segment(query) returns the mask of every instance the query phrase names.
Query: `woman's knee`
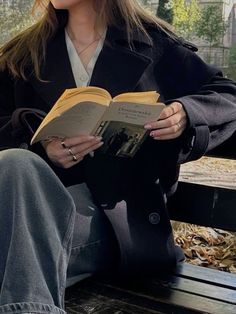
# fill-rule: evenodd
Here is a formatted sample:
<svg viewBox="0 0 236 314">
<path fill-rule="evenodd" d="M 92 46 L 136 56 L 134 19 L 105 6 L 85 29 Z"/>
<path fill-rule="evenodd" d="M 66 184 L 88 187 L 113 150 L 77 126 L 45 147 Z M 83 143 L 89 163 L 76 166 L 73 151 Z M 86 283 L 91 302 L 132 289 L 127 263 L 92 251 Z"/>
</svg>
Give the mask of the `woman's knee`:
<svg viewBox="0 0 236 314">
<path fill-rule="evenodd" d="M 0 165 L 1 173 L 4 171 L 8 173 L 8 174 L 13 173 L 25 172 L 29 174 L 32 169 L 32 167 L 34 167 L 37 165 L 46 165 L 46 164 L 39 156 L 32 152 L 27 150 L 21 149 L 9 149 L 0 152 Z"/>
<path fill-rule="evenodd" d="M 1 151 L 0 152 L 0 162 L 8 163 L 13 163 L 17 162 L 17 163 L 21 162 L 26 163 L 31 159 L 39 159 L 41 158 L 32 152 L 24 149 L 20 149 L 14 148 L 13 149 L 9 149 Z"/>
</svg>

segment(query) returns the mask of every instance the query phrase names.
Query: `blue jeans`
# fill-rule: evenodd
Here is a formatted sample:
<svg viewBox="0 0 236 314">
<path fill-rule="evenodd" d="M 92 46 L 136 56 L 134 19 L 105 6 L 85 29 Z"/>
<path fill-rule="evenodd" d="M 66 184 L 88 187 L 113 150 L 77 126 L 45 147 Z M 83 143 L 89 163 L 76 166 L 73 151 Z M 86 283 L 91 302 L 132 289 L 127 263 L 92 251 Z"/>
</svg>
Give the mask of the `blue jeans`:
<svg viewBox="0 0 236 314">
<path fill-rule="evenodd" d="M 112 264 L 116 257 L 117 248 L 114 235 L 110 225 L 103 212 L 99 210 L 93 202 L 89 191 L 85 185 L 66 189 L 48 165 L 38 156 L 28 151 L 17 149 L 12 149 L 0 152 L 0 288 L 0 313 L 64 313 L 64 294 L 66 285 L 74 283 L 87 274 L 104 271 Z"/>
</svg>

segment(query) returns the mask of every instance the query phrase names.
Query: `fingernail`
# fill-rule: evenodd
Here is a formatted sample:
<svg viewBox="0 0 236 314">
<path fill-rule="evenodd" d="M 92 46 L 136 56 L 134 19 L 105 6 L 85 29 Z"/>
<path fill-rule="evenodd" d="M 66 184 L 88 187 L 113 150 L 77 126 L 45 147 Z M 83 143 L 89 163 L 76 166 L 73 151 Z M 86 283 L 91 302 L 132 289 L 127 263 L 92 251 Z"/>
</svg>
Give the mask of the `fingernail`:
<svg viewBox="0 0 236 314">
<path fill-rule="evenodd" d="M 103 145 L 104 143 L 105 142 L 100 142 L 98 145 L 99 147 Z"/>
<path fill-rule="evenodd" d="M 146 129 L 151 129 L 153 127 L 149 124 L 148 124 L 143 127 Z"/>
</svg>

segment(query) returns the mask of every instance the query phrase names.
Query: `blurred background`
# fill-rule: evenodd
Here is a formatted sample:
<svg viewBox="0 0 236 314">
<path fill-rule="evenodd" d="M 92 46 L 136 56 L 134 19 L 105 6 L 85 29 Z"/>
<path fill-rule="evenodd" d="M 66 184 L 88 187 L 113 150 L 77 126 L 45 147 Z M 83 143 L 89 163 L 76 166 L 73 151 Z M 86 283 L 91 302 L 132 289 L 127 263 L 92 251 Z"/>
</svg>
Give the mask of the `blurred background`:
<svg viewBox="0 0 236 314">
<path fill-rule="evenodd" d="M 154 14 L 165 20 L 172 25 L 174 30 L 181 36 L 197 45 L 199 50 L 198 53 L 206 62 L 215 65 L 223 70 L 225 76 L 236 80 L 236 0 L 145 0 L 139 0 L 139 2 Z M 31 25 L 36 18 L 31 15 L 33 0 L 0 0 L 0 45 L 1 45 L 22 30 Z"/>
</svg>

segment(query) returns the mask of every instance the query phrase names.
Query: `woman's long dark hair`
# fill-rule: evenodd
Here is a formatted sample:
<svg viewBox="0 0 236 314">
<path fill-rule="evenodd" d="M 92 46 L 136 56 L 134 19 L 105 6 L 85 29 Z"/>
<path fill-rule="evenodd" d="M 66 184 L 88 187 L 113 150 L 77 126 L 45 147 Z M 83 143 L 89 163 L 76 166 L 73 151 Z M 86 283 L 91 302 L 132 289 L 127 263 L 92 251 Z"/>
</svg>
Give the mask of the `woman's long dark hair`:
<svg viewBox="0 0 236 314">
<path fill-rule="evenodd" d="M 36 0 L 33 7 L 33 11 L 35 12 L 40 9 L 42 13 L 41 18 L 33 25 L 15 37 L 2 47 L 0 49 L 0 70 L 7 70 L 15 77 L 21 77 L 25 79 L 25 71 L 27 67 L 32 66 L 34 75 L 40 80 L 40 65 L 45 57 L 46 47 L 49 40 L 57 31 L 59 28 L 63 28 L 66 26 L 68 19 L 68 10 L 56 10 L 49 1 L 41 0 Z M 121 19 L 124 23 L 126 28 L 127 36 L 131 41 L 132 37 L 132 29 L 137 29 L 148 36 L 142 22 L 153 24 L 162 29 L 170 35 L 175 37 L 168 24 L 160 19 L 152 15 L 142 7 L 139 4 L 137 0 L 94 0 L 95 7 L 99 6 L 98 15 L 98 22 L 104 23 L 107 25 L 114 25 L 119 27 Z"/>
</svg>

